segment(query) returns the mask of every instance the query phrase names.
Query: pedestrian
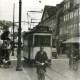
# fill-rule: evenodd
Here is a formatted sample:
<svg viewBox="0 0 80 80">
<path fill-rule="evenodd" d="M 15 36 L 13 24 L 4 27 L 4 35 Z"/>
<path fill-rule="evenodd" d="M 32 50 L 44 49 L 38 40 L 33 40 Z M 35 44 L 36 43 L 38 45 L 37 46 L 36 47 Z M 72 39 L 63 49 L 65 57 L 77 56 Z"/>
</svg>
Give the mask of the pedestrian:
<svg viewBox="0 0 80 80">
<path fill-rule="evenodd" d="M 2 51 L 1 47 L 2 47 L 0 44 L 0 68 L 2 64 L 1 54 L 2 56 L 1 52 L 2 53 L 1 49 Z"/>
<path fill-rule="evenodd" d="M 76 57 L 76 60 L 79 60 L 79 52 L 77 48 L 74 48 L 73 58 L 74 57 Z"/>
<path fill-rule="evenodd" d="M 6 51 L 6 56 L 9 60 L 9 58 L 11 51 L 11 46 L 9 41 L 7 41 L 7 51 L 6 49 L 7 53 Z"/>
<path fill-rule="evenodd" d="M 1 66 L 0 67 L 4 67 L 3 66 L 3 59 L 5 59 L 6 53 L 6 45 L 4 44 L 2 44 L 1 49 L 0 60 L 0 62 Z"/>
<path fill-rule="evenodd" d="M 74 47 L 73 45 L 70 49 L 69 56 L 68 54 L 69 58 L 69 64 L 70 68 L 72 68 L 73 60 L 74 48 Z"/>
<path fill-rule="evenodd" d="M 7 44 L 6 51 L 6 58 L 5 59 L 8 63 L 7 62 L 9 68 L 9 65 L 11 68 L 11 64 L 10 57 L 11 49 L 10 40 L 7 40 Z"/>
<path fill-rule="evenodd" d="M 52 59 L 53 57 L 57 58 L 58 54 L 57 52 L 57 48 L 55 47 L 56 46 L 52 47 Z"/>
</svg>

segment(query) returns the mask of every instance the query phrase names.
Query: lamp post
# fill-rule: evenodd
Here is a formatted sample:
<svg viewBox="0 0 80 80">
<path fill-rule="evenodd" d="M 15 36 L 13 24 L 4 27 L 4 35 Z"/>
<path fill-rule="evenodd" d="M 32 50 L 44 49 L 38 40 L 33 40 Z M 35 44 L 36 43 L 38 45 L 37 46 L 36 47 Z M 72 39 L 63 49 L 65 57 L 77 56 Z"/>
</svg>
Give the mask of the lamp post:
<svg viewBox="0 0 80 80">
<path fill-rule="evenodd" d="M 23 1 L 19 0 L 19 23 L 18 36 L 18 44 L 17 57 L 17 64 L 16 71 L 22 71 L 22 67 L 21 58 L 21 14 L 22 2 Z"/>
<path fill-rule="evenodd" d="M 13 38 L 12 49 L 12 56 L 14 56 L 14 18 L 15 8 L 15 4 L 13 4 Z"/>
</svg>

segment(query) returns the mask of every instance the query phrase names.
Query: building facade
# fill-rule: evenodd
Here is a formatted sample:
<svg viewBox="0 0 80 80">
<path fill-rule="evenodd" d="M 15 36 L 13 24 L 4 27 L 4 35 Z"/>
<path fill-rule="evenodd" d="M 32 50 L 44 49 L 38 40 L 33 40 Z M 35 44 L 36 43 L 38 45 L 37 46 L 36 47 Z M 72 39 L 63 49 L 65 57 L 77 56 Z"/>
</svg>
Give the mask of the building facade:
<svg viewBox="0 0 80 80">
<path fill-rule="evenodd" d="M 1 25 L 0 28 L 0 40 L 1 38 L 1 34 L 3 33 L 3 29 Z"/>
<path fill-rule="evenodd" d="M 62 43 L 58 46 L 61 48 L 62 47 L 62 49 L 61 53 L 65 52 L 66 51 L 62 51 L 66 49 L 63 48 L 64 46 L 65 48 L 70 45 L 71 46 L 70 44 L 63 44 L 63 42 L 68 40 L 69 39 L 79 37 L 80 27 L 79 29 L 80 25 L 80 17 L 79 19 L 80 13 L 80 1 L 78 0 L 64 0 L 63 9 L 63 15 L 61 16 L 60 17 L 59 31 L 59 36 L 58 34 L 59 38 L 59 41 L 62 41 L 58 43 Z M 76 44 L 74 45 L 78 45 L 80 44 Z"/>
<path fill-rule="evenodd" d="M 80 15 L 80 0 L 63 0 L 61 3 L 55 6 L 55 9 L 53 9 L 53 12 L 51 11 L 51 7 L 49 5 L 48 7 L 50 8 L 46 9 L 48 8 L 44 8 L 44 13 L 43 11 L 42 19 L 39 25 L 48 26 L 49 26 L 52 31 L 53 39 L 53 45 L 54 45 L 58 48 L 59 52 L 64 53 L 63 49 L 64 50 L 66 49 L 62 48 L 68 46 L 65 44 L 63 44 L 63 42 L 69 40 L 67 39 L 79 37 L 80 31 L 80 17 L 79 19 Z M 49 14 L 51 12 L 52 13 L 55 13 L 53 14 L 49 17 Z M 55 11 L 56 8 L 57 11 Z M 49 13 L 48 12 L 49 10 Z"/>
<path fill-rule="evenodd" d="M 63 41 L 69 39 L 69 38 L 78 37 L 79 35 L 79 3 L 77 1 L 79 0 L 64 0 L 63 11 L 64 15 L 60 17 L 60 23 L 59 27 L 60 27 L 59 39 Z"/>
</svg>

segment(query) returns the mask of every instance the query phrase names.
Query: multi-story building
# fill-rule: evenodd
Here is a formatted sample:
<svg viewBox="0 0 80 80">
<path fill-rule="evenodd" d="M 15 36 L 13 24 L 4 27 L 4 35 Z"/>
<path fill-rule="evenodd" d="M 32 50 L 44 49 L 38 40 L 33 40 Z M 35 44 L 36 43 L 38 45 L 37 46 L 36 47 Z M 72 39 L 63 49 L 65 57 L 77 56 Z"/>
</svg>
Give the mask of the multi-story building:
<svg viewBox="0 0 80 80">
<path fill-rule="evenodd" d="M 60 17 L 59 32 L 59 41 L 60 39 L 62 43 L 65 41 L 70 40 L 68 39 L 79 37 L 80 28 L 79 30 L 80 24 L 80 20 L 79 15 L 80 17 L 80 11 L 79 13 L 80 9 L 80 1 L 78 0 L 64 0 L 63 9 L 63 15 L 61 16 Z M 67 44 L 64 46 L 69 46 Z"/>
<path fill-rule="evenodd" d="M 3 29 L 1 25 L 0 28 L 0 40 L 1 38 L 1 34 L 3 33 Z"/>
<path fill-rule="evenodd" d="M 79 4 L 76 2 L 79 0 L 73 1 L 75 0 L 64 0 L 64 2 L 63 9 L 64 7 L 63 11 L 64 15 L 60 17 L 60 26 L 59 24 L 60 28 L 59 39 L 63 40 L 61 41 L 66 40 L 70 38 L 79 36 Z"/>
<path fill-rule="evenodd" d="M 53 7 L 49 6 L 45 6 L 44 11 L 42 17 L 42 19 L 39 25 L 48 26 L 49 26 L 52 31 L 53 37 L 53 42 L 54 40 L 57 44 L 57 47 L 60 47 L 58 48 L 63 47 L 67 45 L 63 44 L 63 42 L 69 40 L 67 39 L 79 37 L 80 30 L 79 26 L 80 28 L 80 17 L 79 19 L 80 13 L 80 1 L 78 0 L 63 0 L 62 2 L 54 7 L 53 5 Z"/>
<path fill-rule="evenodd" d="M 0 23 L 0 38 L 1 40 L 1 35 L 3 32 L 3 28 L 1 20 Z"/>
</svg>

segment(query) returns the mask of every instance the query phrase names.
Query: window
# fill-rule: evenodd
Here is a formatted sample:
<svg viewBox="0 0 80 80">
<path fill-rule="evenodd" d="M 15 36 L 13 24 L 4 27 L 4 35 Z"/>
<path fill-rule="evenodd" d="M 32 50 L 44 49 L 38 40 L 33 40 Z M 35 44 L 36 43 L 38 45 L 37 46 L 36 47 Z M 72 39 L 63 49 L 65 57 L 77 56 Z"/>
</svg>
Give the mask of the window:
<svg viewBox="0 0 80 80">
<path fill-rule="evenodd" d="M 64 10 L 70 8 L 70 1 L 68 1 L 64 6 Z"/>
<path fill-rule="evenodd" d="M 67 25 L 65 29 L 64 27 L 65 33 L 66 35 L 67 33 Z"/>
<path fill-rule="evenodd" d="M 70 12 L 70 19 L 74 18 L 73 17 L 73 12 Z"/>
<path fill-rule="evenodd" d="M 78 26 L 76 23 L 76 28 Z"/>
<path fill-rule="evenodd" d="M 70 34 L 70 24 L 68 27 L 68 34 Z"/>
<path fill-rule="evenodd" d="M 60 35 L 62 35 L 62 27 L 60 30 Z"/>
<path fill-rule="evenodd" d="M 78 8 L 76 11 L 76 15 L 78 16 Z"/>
<path fill-rule="evenodd" d="M 66 22 L 68 20 L 67 13 L 66 15 Z"/>
<path fill-rule="evenodd" d="M 76 11 L 74 11 L 74 18 L 76 15 Z"/>
<path fill-rule="evenodd" d="M 73 19 L 73 12 L 71 14 Z"/>
<path fill-rule="evenodd" d="M 73 30 L 75 33 L 76 25 L 76 24 L 74 24 Z"/>
<path fill-rule="evenodd" d="M 51 36 L 41 35 L 35 35 L 34 40 L 35 38 L 34 42 L 34 46 L 52 46 L 50 45 L 51 41 Z"/>
<path fill-rule="evenodd" d="M 79 16 L 80 14 L 80 6 L 79 8 Z"/>
<path fill-rule="evenodd" d="M 76 1 L 74 1 L 74 6 L 76 6 Z"/>
<path fill-rule="evenodd" d="M 74 11 L 74 17 L 78 16 L 78 9 Z"/>
<path fill-rule="evenodd" d="M 66 4 L 66 10 L 68 7 L 66 2 Z"/>
<path fill-rule="evenodd" d="M 66 18 L 64 14 L 64 21 L 66 20 L 65 17 Z"/>
<path fill-rule="evenodd" d="M 72 17 L 72 15 L 70 11 L 70 20 Z"/>
<path fill-rule="evenodd" d="M 64 3 L 64 11 L 66 9 L 66 5 Z"/>
<path fill-rule="evenodd" d="M 70 0 L 68 3 L 68 8 L 70 8 Z"/>
<path fill-rule="evenodd" d="M 78 27 L 78 24 L 76 24 L 76 29 L 75 27 L 76 31 Z"/>
<path fill-rule="evenodd" d="M 74 23 L 74 28 L 76 26 Z"/>
<path fill-rule="evenodd" d="M 67 15 L 68 17 L 68 21 L 69 19 L 69 13 Z"/>
</svg>

